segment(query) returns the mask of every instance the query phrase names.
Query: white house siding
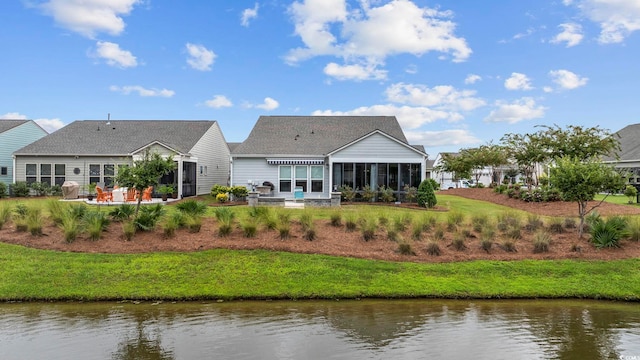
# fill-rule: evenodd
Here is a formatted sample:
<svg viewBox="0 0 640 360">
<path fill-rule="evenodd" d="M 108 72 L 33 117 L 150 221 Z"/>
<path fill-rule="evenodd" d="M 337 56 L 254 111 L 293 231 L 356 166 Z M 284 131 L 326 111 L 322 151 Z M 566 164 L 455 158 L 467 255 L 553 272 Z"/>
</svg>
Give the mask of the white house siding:
<svg viewBox="0 0 640 360">
<path fill-rule="evenodd" d="M 230 174 L 229 167 L 230 151 L 219 127 L 216 121 L 190 151 L 191 155 L 198 159 L 197 178 L 197 195 L 210 193 L 212 186 L 216 184 L 225 185 L 229 184 L 229 178 Z"/>
<path fill-rule="evenodd" d="M 52 172 L 52 178 L 54 178 L 55 164 L 65 164 L 65 181 L 76 181 L 83 190 L 83 186 L 89 183 L 89 164 L 99 164 L 101 169 L 101 177 L 105 176 L 103 175 L 104 164 L 113 164 L 115 168 L 115 174 L 117 174 L 118 165 L 125 164 L 132 165 L 131 158 L 115 156 L 102 157 L 96 156 L 86 157 L 80 156 L 76 158 L 75 156 L 34 156 L 20 155 L 16 157 L 16 181 L 26 181 L 26 164 L 37 164 L 37 181 L 40 181 L 40 164 L 51 164 Z M 75 174 L 74 171 L 75 168 L 79 169 L 79 174 Z"/>
<path fill-rule="evenodd" d="M 45 131 L 32 121 L 30 121 L 15 127 L 0 134 L 0 167 L 7 167 L 7 175 L 0 175 L 0 182 L 4 183 L 8 185 L 12 183 L 14 174 L 12 153 L 47 135 L 46 131 Z"/>
<path fill-rule="evenodd" d="M 267 158 L 253 158 L 237 157 L 233 159 L 232 168 L 232 186 L 245 186 L 249 189 L 251 188 L 250 183 L 261 185 L 266 181 L 271 182 L 275 187 L 273 196 L 278 197 L 293 198 L 293 192 L 279 192 L 279 165 L 271 165 L 267 163 Z M 328 198 L 330 189 L 329 180 L 329 171 L 327 166 L 324 167 L 323 192 L 313 192 L 309 191 L 303 194 L 305 198 Z M 298 160 L 301 158 L 296 158 L 278 157 L 274 156 L 273 158 L 282 159 Z M 304 158 L 310 159 L 323 160 L 320 158 L 314 157 Z M 292 184 L 292 189 L 295 187 Z"/>
</svg>

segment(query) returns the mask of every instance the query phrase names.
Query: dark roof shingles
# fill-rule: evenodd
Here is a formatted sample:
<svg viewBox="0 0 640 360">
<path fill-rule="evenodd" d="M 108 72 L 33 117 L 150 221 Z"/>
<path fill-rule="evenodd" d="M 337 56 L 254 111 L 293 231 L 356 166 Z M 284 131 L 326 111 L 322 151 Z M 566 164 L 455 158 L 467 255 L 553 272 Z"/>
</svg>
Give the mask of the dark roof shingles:
<svg viewBox="0 0 640 360">
<path fill-rule="evenodd" d="M 3 133 L 14 128 L 23 124 L 29 122 L 29 120 L 8 120 L 0 119 L 0 133 Z"/>
</svg>

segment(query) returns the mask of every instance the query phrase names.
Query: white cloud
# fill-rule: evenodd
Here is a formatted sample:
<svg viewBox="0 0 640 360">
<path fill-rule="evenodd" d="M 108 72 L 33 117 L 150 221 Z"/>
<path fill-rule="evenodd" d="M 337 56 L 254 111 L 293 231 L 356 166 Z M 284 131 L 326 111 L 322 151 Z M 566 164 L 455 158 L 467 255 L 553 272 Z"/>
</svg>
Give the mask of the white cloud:
<svg viewBox="0 0 640 360">
<path fill-rule="evenodd" d="M 565 42 L 567 47 L 577 46 L 583 39 L 582 28 L 579 24 L 571 23 L 565 23 L 558 26 L 562 28 L 562 32 L 555 36 L 551 41 L 551 43 L 555 43 L 557 44 Z"/>
<path fill-rule="evenodd" d="M 87 37 L 92 38 L 98 33 L 103 32 L 113 35 L 119 35 L 124 31 L 125 25 L 122 16 L 130 14 L 134 6 L 143 3 L 143 0 L 50 0 L 38 5 L 47 14 L 53 17 L 55 22 L 59 25 Z"/>
<path fill-rule="evenodd" d="M 486 105 L 485 101 L 479 98 L 475 97 L 476 91 L 470 90 L 456 90 L 453 86 L 441 85 L 430 88 L 423 85 L 396 83 L 388 87 L 386 91 L 387 98 L 392 102 L 412 105 L 433 107 L 439 110 L 462 111 L 470 111 L 480 107 Z"/>
<path fill-rule="evenodd" d="M 212 108 L 218 108 L 229 107 L 233 106 L 232 102 L 225 96 L 223 95 L 215 95 L 212 99 L 205 101 L 205 105 Z"/>
<path fill-rule="evenodd" d="M 266 97 L 263 103 L 258 105 L 255 105 L 256 108 L 262 109 L 268 111 L 274 110 L 278 108 L 279 106 L 279 102 L 272 98 L 268 97 Z"/>
<path fill-rule="evenodd" d="M 121 87 L 113 85 L 114 86 L 110 86 L 110 90 L 115 92 L 119 92 L 123 94 L 128 95 L 132 93 L 138 93 L 139 96 L 146 97 L 172 97 L 175 93 L 174 91 L 165 89 L 157 89 L 153 88 L 149 89 L 137 85 L 129 86 L 123 86 Z"/>
<path fill-rule="evenodd" d="M 477 82 L 478 81 L 482 80 L 481 76 L 474 74 L 470 74 L 465 78 L 464 83 L 467 84 L 473 84 Z"/>
<path fill-rule="evenodd" d="M 453 130 L 435 131 L 424 131 L 420 132 L 404 131 L 408 141 L 413 144 L 421 144 L 427 147 L 458 146 L 467 146 L 479 144 L 483 141 L 472 135 L 468 130 L 462 129 L 451 129 Z"/>
<path fill-rule="evenodd" d="M 456 24 L 450 20 L 452 13 L 424 7 L 420 8 L 414 2 L 407 0 L 392 0 L 381 6 L 372 6 L 369 1 L 359 1 L 360 8 L 349 11 L 345 0 L 303 0 L 294 2 L 289 9 L 295 24 L 295 32 L 302 40 L 305 46 L 290 50 L 286 57 L 288 63 L 293 64 L 317 56 L 335 56 L 345 59 L 346 65 L 354 63 L 383 64 L 385 58 L 392 55 L 406 53 L 418 56 L 432 51 L 442 53 L 452 57 L 454 62 L 465 61 L 472 52 L 463 38 L 454 35 Z"/>
<path fill-rule="evenodd" d="M 562 88 L 571 90 L 583 86 L 588 82 L 588 78 L 580 76 L 570 71 L 560 69 L 562 70 L 554 70 L 549 72 L 550 77 L 552 78 L 553 82 L 560 86 Z"/>
<path fill-rule="evenodd" d="M 65 124 L 58 118 L 49 119 L 45 118 L 39 118 L 33 120 L 48 133 L 51 133 L 65 126 Z M 3 115 L 0 115 L 0 119 L 23 120 L 29 119 L 27 116 L 16 112 L 11 112 Z"/>
<path fill-rule="evenodd" d="M 347 111 L 319 110 L 313 112 L 312 115 L 327 116 L 384 116 L 395 115 L 402 127 L 408 129 L 415 129 L 420 127 L 425 124 L 431 123 L 440 120 L 457 121 L 462 119 L 461 115 L 455 118 L 455 114 L 445 111 L 436 110 L 426 107 L 399 106 L 391 104 L 375 105 L 367 107 L 362 107 Z"/>
<path fill-rule="evenodd" d="M 138 65 L 136 57 L 132 55 L 132 53 L 128 51 L 120 49 L 119 45 L 115 43 L 103 41 L 97 41 L 97 48 L 94 56 L 105 59 L 108 65 L 122 68 L 135 67 Z"/>
<path fill-rule="evenodd" d="M 375 65 L 367 64 L 369 65 L 341 65 L 331 62 L 325 66 L 324 73 L 339 80 L 384 80 L 387 76 L 387 71 L 377 69 Z"/>
<path fill-rule="evenodd" d="M 491 112 L 484 120 L 486 122 L 506 122 L 512 124 L 525 120 L 529 120 L 543 117 L 545 113 L 546 108 L 542 106 L 536 105 L 535 100 L 529 97 L 524 97 L 511 103 L 507 103 L 503 101 L 497 101 L 495 105 L 497 108 Z"/>
<path fill-rule="evenodd" d="M 531 85 L 531 80 L 524 74 L 515 72 L 512 73 L 510 78 L 506 79 L 504 83 L 505 88 L 509 90 L 530 90 L 534 88 Z"/>
<path fill-rule="evenodd" d="M 564 5 L 576 5 L 586 17 L 600 25 L 601 31 L 598 41 L 604 44 L 621 42 L 634 31 L 640 30 L 640 2 L 637 0 L 578 0 L 570 1 L 564 0 Z"/>
<path fill-rule="evenodd" d="M 543 90 L 545 93 L 549 93 L 553 92 L 553 88 L 549 86 L 545 86 L 544 88 L 543 86 Z"/>
<path fill-rule="evenodd" d="M 249 25 L 250 20 L 257 18 L 258 14 L 259 6 L 258 2 L 257 4 L 256 2 L 254 8 L 248 8 L 244 10 L 243 10 L 241 18 L 241 25 L 246 27 L 250 26 Z"/>
<path fill-rule="evenodd" d="M 187 43 L 186 48 L 189 55 L 187 62 L 192 69 L 203 71 L 210 71 L 216 57 L 216 55 L 213 51 L 209 50 L 202 45 Z"/>
<path fill-rule="evenodd" d="M 33 120 L 48 133 L 52 133 L 61 128 L 65 126 L 65 124 L 58 118 L 50 119 L 42 118 L 41 118 Z"/>
</svg>

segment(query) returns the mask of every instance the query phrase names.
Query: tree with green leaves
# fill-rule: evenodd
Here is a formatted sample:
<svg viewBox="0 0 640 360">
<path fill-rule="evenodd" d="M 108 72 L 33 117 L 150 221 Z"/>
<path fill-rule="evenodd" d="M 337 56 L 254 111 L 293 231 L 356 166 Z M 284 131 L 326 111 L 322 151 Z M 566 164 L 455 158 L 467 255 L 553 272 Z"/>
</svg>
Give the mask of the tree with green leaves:
<svg viewBox="0 0 640 360">
<path fill-rule="evenodd" d="M 148 187 L 158 185 L 159 178 L 177 169 L 172 156 L 164 158 L 158 152 L 153 152 L 145 151 L 142 158 L 133 162 L 133 166 L 125 166 L 120 168 L 115 178 L 116 183 L 123 187 L 130 189 L 134 189 L 141 193 Z M 139 196 L 136 208 L 135 215 L 137 216 L 142 200 Z"/>
<path fill-rule="evenodd" d="M 437 200 L 434 189 L 430 180 L 428 179 L 422 181 L 418 188 L 417 195 L 417 202 L 420 207 L 433 208 L 437 204 Z"/>
<path fill-rule="evenodd" d="M 537 165 L 545 162 L 548 158 L 545 150 L 541 145 L 542 141 L 539 134 L 505 134 L 501 139 L 502 144 L 507 151 L 508 156 L 518 167 L 525 178 L 528 189 L 537 182 L 536 171 Z"/>
<path fill-rule="evenodd" d="M 578 203 L 578 214 L 580 219 L 579 236 L 581 238 L 583 234 L 583 228 L 585 216 L 590 212 L 602 204 L 608 195 L 621 190 L 625 187 L 625 178 L 612 167 L 594 159 L 585 160 L 575 157 L 565 157 L 555 159 L 555 164 L 550 170 L 550 181 L 560 192 L 565 201 L 573 201 Z M 594 198 L 597 193 L 606 193 L 605 197 L 600 201 L 591 207 L 588 207 L 588 202 Z"/>
<path fill-rule="evenodd" d="M 593 127 L 586 127 L 575 125 L 569 125 L 564 129 L 556 125 L 552 126 L 539 126 L 544 129 L 538 132 L 538 136 L 540 140 L 540 145 L 545 149 L 548 159 L 552 159 L 564 157 L 572 157 L 581 160 L 595 159 L 604 156 L 609 156 L 616 157 L 619 150 L 620 152 L 620 144 L 617 135 L 612 134 L 608 131 L 597 126 Z"/>
<path fill-rule="evenodd" d="M 453 178 L 452 180 L 455 182 L 461 179 L 467 179 L 471 177 L 472 166 L 470 162 L 468 161 L 468 157 L 460 156 L 460 154 L 447 153 L 443 153 L 441 163 L 434 169 L 438 172 L 444 172 L 451 173 Z"/>
</svg>

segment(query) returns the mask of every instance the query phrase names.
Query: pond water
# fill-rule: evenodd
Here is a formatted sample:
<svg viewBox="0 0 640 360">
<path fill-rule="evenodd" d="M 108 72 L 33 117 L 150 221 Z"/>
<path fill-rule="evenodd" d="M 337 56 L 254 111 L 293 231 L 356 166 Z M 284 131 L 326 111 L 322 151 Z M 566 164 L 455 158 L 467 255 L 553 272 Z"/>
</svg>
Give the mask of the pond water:
<svg viewBox="0 0 640 360">
<path fill-rule="evenodd" d="M 640 360 L 640 306 L 636 303 L 584 301 L 532 301 L 380 300 L 346 301 L 298 301 L 199 303 L 56 303 L 0 304 L 0 359 L 297 359 L 613 359 Z"/>
</svg>

